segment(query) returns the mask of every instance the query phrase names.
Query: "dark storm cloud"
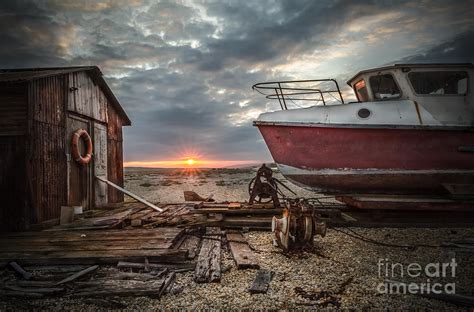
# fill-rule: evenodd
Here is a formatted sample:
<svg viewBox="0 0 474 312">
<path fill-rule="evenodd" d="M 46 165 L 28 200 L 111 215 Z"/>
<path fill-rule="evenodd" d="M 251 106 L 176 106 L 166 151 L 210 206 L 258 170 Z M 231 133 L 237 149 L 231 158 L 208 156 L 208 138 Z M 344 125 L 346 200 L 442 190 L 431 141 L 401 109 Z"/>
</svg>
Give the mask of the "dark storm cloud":
<svg viewBox="0 0 474 312">
<path fill-rule="evenodd" d="M 469 63 L 474 62 L 474 31 L 467 31 L 456 36 L 452 39 L 428 49 L 422 53 L 411 56 L 401 59 L 401 62 L 411 63 L 415 62 L 426 63 L 432 62 L 439 63 Z"/>
<path fill-rule="evenodd" d="M 0 67 L 33 67 L 95 64 L 100 66 L 112 88 L 132 120 L 133 126 L 125 129 L 125 160 L 130 161 L 170 159 L 188 148 L 201 151 L 204 156 L 219 159 L 252 160 L 269 160 L 270 156 L 257 129 L 251 126 L 251 122 L 259 113 L 268 109 L 270 104 L 250 91 L 250 86 L 256 82 L 280 79 L 309 78 L 322 74 L 345 79 L 366 66 L 372 67 L 396 60 L 413 61 L 460 62 L 473 61 L 474 37 L 472 33 L 474 10 L 472 1 L 419 1 L 415 2 L 393 1 L 314 1 L 310 0 L 226 1 L 92 1 L 0 1 Z"/>
</svg>

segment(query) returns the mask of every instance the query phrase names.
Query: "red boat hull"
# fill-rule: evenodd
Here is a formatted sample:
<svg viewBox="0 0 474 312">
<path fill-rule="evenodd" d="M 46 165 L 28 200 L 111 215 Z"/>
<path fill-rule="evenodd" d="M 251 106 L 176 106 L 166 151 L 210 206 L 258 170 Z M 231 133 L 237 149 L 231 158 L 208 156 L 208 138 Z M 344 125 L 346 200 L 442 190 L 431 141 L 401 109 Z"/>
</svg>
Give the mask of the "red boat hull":
<svg viewBox="0 0 474 312">
<path fill-rule="evenodd" d="M 474 184 L 474 153 L 460 152 L 459 147 L 474 147 L 474 132 L 467 130 L 455 130 L 380 128 L 350 128 L 276 125 L 272 124 L 257 124 L 273 157 L 283 174 L 290 180 L 298 184 L 309 187 L 321 192 L 330 194 L 353 193 L 406 194 L 446 194 L 443 184 Z"/>
</svg>

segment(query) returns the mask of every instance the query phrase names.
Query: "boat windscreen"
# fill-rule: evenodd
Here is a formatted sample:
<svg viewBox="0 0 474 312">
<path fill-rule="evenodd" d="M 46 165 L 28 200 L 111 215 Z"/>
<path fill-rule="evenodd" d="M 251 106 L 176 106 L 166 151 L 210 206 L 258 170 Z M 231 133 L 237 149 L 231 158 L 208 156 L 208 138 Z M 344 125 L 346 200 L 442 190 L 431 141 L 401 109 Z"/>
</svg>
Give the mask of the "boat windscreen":
<svg viewBox="0 0 474 312">
<path fill-rule="evenodd" d="M 467 94 L 468 88 L 468 76 L 467 72 L 461 71 L 429 71 L 425 72 L 410 72 L 408 76 L 413 88 L 417 94 L 428 95 L 463 95 Z"/>
<path fill-rule="evenodd" d="M 373 94 L 374 99 L 379 100 L 399 98 L 401 94 L 400 90 L 394 78 L 391 74 L 382 74 L 378 75 L 369 77 L 370 86 Z"/>
</svg>

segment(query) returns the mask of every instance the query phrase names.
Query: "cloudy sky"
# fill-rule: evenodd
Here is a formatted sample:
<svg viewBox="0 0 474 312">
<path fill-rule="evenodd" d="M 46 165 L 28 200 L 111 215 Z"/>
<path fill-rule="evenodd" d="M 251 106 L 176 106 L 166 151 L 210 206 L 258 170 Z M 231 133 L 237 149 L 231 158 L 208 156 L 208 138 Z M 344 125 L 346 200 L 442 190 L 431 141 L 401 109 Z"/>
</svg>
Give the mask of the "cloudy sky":
<svg viewBox="0 0 474 312">
<path fill-rule="evenodd" d="M 359 70 L 397 62 L 474 62 L 474 1 L 327 1 L 323 0 L 187 1 L 88 1 L 70 0 L 40 1 L 2 0 L 0 4 L 0 68 L 82 65 L 98 65 L 134 124 L 124 129 L 125 162 L 129 165 L 169 165 L 168 161 L 191 157 L 214 161 L 205 165 L 217 166 L 272 160 L 270 155 L 257 129 L 251 125 L 260 112 L 276 110 L 279 105 L 267 101 L 250 89 L 257 82 L 286 79 L 336 78 L 341 85 Z M 351 98 L 351 90 L 345 87 L 344 94 Z"/>
</svg>

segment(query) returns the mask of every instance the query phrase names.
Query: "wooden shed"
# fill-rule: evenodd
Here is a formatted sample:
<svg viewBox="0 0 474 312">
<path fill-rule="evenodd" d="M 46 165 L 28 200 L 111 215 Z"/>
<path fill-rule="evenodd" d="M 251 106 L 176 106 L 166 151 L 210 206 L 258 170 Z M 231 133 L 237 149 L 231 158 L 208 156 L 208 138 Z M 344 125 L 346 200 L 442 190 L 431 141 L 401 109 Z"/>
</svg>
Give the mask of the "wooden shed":
<svg viewBox="0 0 474 312">
<path fill-rule="evenodd" d="M 132 125 L 130 120 L 107 84 L 99 68 L 95 66 L 75 67 L 0 70 L 0 231 L 26 229 L 31 225 L 60 217 L 61 206 L 82 206 L 84 210 L 109 204 L 123 202 L 123 195 L 93 177 L 100 176 L 123 187 L 123 169 L 122 126 Z M 86 130 L 92 139 L 93 153 L 92 160 L 87 164 L 81 165 L 71 157 L 71 140 L 73 133 L 82 128 Z M 84 148 L 83 143 L 78 146 L 82 154 Z"/>
</svg>

